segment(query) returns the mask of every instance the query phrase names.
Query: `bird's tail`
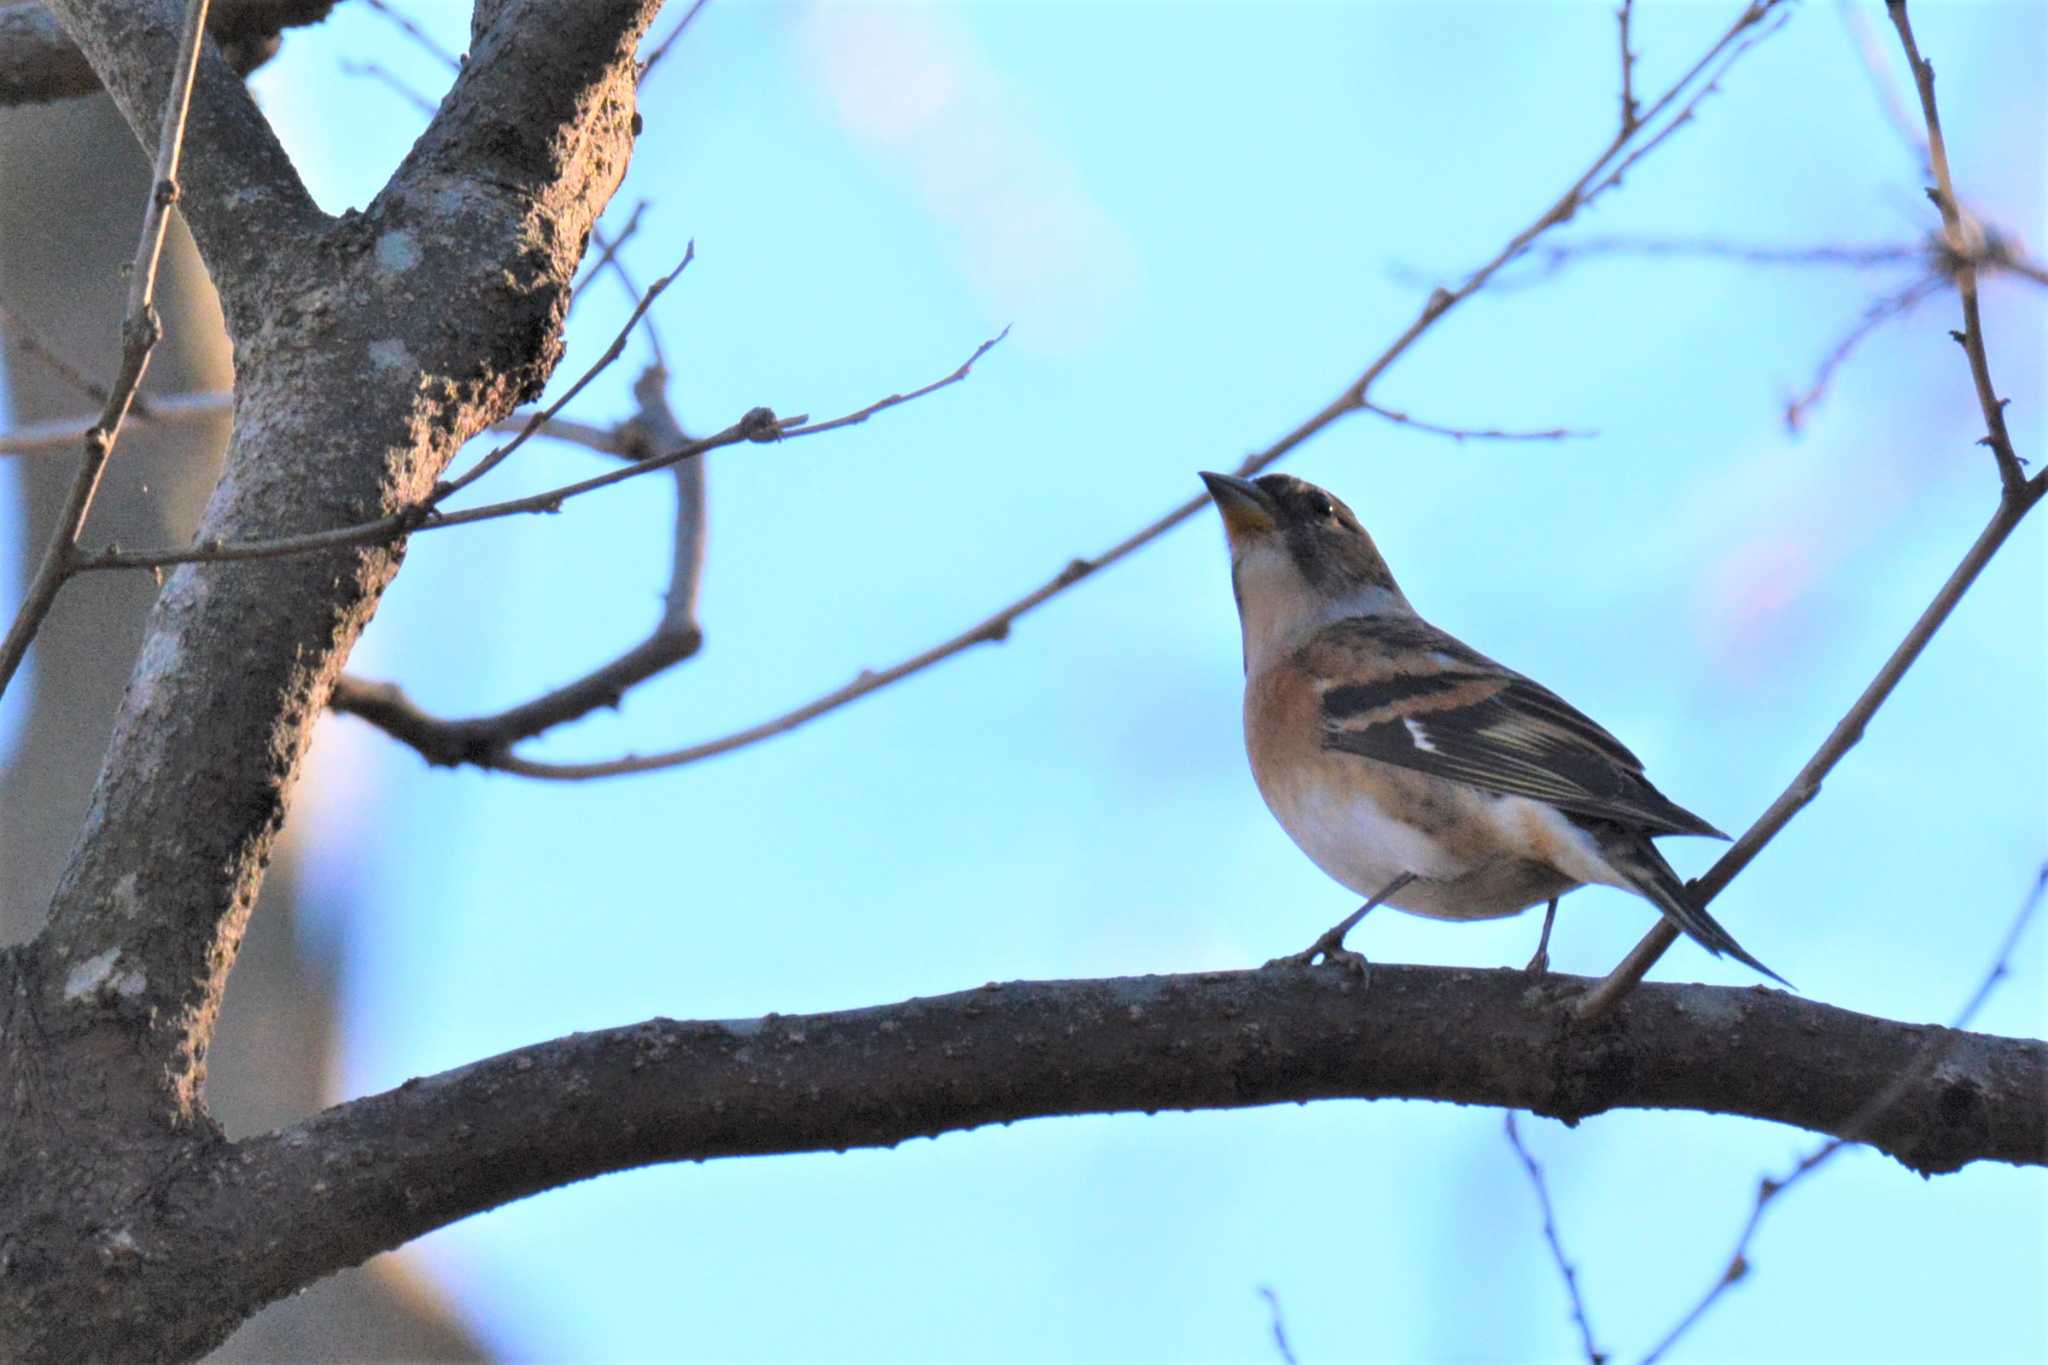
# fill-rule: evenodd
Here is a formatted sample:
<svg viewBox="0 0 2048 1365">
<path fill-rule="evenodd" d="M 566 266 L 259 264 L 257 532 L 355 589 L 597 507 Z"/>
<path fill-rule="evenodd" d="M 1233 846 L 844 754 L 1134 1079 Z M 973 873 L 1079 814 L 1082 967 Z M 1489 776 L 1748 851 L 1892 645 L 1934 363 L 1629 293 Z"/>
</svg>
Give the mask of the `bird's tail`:
<svg viewBox="0 0 2048 1365">
<path fill-rule="evenodd" d="M 1644 833 L 1609 826 L 1596 832 L 1601 852 L 1610 866 L 1628 878 L 1639 892 L 1658 906 L 1668 920 L 1715 955 L 1725 953 L 1790 989 L 1797 989 L 1745 950 L 1702 906 L 1696 904 L 1678 876 Z"/>
</svg>

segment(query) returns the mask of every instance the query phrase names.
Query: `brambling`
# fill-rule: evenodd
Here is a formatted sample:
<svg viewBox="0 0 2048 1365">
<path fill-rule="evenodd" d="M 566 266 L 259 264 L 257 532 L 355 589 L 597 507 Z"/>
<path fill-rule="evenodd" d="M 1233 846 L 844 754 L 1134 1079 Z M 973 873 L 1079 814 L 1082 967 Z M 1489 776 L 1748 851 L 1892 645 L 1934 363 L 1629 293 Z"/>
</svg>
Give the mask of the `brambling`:
<svg viewBox="0 0 2048 1365">
<path fill-rule="evenodd" d="M 1378 903 L 1436 919 L 1475 920 L 1507 916 L 1549 902 L 1532 972 L 1544 970 L 1558 896 L 1594 882 L 1636 892 L 1712 953 L 1725 953 L 1782 983 L 1697 904 L 1650 840 L 1668 834 L 1726 835 L 1655 790 L 1634 753 L 1556 694 L 1471 649 L 1417 615 L 1351 508 L 1319 487 L 1280 473 L 1249 480 L 1208 472 L 1201 474 L 1225 524 L 1243 636 L 1246 746 L 1258 789 L 1286 832 L 1321 869 L 1368 902 L 1291 961 L 1364 961 L 1342 945 L 1348 931 Z"/>
</svg>

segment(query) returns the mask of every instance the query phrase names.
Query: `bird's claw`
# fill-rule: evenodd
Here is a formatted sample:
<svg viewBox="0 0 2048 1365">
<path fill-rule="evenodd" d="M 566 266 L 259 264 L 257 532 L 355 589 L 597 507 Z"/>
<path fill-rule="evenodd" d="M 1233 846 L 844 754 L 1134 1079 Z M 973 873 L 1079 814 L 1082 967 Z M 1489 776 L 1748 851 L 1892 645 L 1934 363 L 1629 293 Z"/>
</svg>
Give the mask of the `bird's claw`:
<svg viewBox="0 0 2048 1365">
<path fill-rule="evenodd" d="M 1549 960 L 1547 951 L 1539 949 L 1523 970 L 1526 975 L 1533 976 L 1540 976 L 1547 975 L 1549 971 Z"/>
<path fill-rule="evenodd" d="M 1343 968 L 1363 982 L 1369 980 L 1370 964 L 1362 954 L 1346 948 L 1337 940 L 1326 934 L 1301 952 L 1274 958 L 1265 965 L 1269 968 L 1310 967 L 1320 964 Z"/>
</svg>

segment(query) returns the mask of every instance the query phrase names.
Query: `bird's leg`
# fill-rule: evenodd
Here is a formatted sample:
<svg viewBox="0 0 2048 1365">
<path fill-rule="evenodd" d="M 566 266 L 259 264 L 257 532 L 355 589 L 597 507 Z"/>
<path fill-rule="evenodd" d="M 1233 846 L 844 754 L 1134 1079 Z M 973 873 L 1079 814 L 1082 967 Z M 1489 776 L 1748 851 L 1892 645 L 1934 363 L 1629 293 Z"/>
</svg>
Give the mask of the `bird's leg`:
<svg viewBox="0 0 2048 1365">
<path fill-rule="evenodd" d="M 1547 947 L 1558 906 L 1558 897 L 1552 897 L 1548 903 L 1537 950 L 1525 969 L 1526 973 L 1532 975 L 1547 974 L 1549 966 Z"/>
<path fill-rule="evenodd" d="M 1267 966 L 1310 966 L 1319 957 L 1327 964 L 1346 966 L 1362 977 L 1366 975 L 1368 966 L 1366 959 L 1360 954 L 1343 947 L 1344 938 L 1371 910 L 1414 880 L 1414 875 L 1403 872 L 1348 917 L 1324 933 L 1303 952 L 1274 959 Z"/>
</svg>

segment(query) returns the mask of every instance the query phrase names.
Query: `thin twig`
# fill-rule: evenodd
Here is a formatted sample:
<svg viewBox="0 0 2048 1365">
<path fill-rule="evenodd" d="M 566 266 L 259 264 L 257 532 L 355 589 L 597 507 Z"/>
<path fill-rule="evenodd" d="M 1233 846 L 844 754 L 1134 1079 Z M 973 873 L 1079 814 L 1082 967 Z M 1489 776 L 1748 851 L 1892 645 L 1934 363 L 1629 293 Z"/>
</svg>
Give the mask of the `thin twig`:
<svg viewBox="0 0 2048 1365">
<path fill-rule="evenodd" d="M 558 416 L 543 421 L 536 435 L 564 441 L 602 454 L 635 459 L 647 458 L 650 452 L 631 445 L 622 439 L 621 428 L 599 425 Z M 530 411 L 510 415 L 494 423 L 490 429 L 493 433 L 510 435 L 522 431 L 533 415 Z"/>
<path fill-rule="evenodd" d="M 1596 1345 L 1575 1268 L 1567 1257 L 1558 1229 L 1543 1170 L 1520 1136 L 1515 1111 L 1509 1109 L 1505 1115 L 1505 1133 L 1528 1177 L 1537 1199 L 1542 1220 L 1542 1231 L 1554 1264 L 1566 1288 L 1572 1319 L 1580 1335 L 1583 1354 L 1590 1365 L 1603 1365 L 1608 1357 Z"/>
<path fill-rule="evenodd" d="M 1797 433 L 1803 429 L 1806 417 L 1826 393 L 1835 372 L 1868 336 L 1887 321 L 1904 316 L 1946 285 L 1946 280 L 1937 275 L 1928 275 L 1914 281 L 1902 290 L 1881 297 L 1871 304 L 1822 359 L 1806 389 L 1788 401 L 1784 411 L 1784 419 L 1788 430 Z"/>
<path fill-rule="evenodd" d="M 600 357 L 557 399 L 532 417 L 513 440 L 490 452 L 465 474 L 437 488 L 428 505 L 435 507 L 489 473 L 531 438 L 548 420 L 552 419 L 590 383 L 622 354 L 626 341 L 659 296 L 694 260 L 694 240 L 687 245 L 685 254 L 674 270 L 656 280 L 639 299 L 628 318 Z"/>
<path fill-rule="evenodd" d="M 616 236 L 609 239 L 594 237 L 599 246 L 599 255 L 585 266 L 581 280 L 572 288 L 572 294 L 580 294 L 589 283 L 610 266 L 615 256 L 638 232 L 644 214 L 650 205 L 650 201 L 641 199 L 635 202 L 627 221 Z"/>
<path fill-rule="evenodd" d="M 417 111 L 430 118 L 438 109 L 436 102 L 417 91 L 379 63 L 344 58 L 340 60 L 339 67 L 343 74 L 358 78 L 370 79 L 383 85 L 414 106 Z"/>
<path fill-rule="evenodd" d="M 78 572 L 159 568 L 188 563 L 224 563 L 282 558 L 340 548 L 382 543 L 396 538 L 520 514 L 557 512 L 566 501 L 698 456 L 713 449 L 749 441 L 767 443 L 808 433 L 798 419 L 780 419 L 768 408 L 756 408 L 722 431 L 641 463 L 519 498 L 430 516 L 417 508 L 349 526 L 262 541 L 240 542 L 205 541 L 194 547 L 129 552 L 112 547 L 80 558 L 75 565 Z"/>
<path fill-rule="evenodd" d="M 1284 1365 L 1298 1365 L 1286 1331 L 1283 1313 L 1277 1293 L 1270 1286 L 1261 1286 L 1258 1291 L 1268 1305 L 1271 1331 L 1278 1356 Z"/>
<path fill-rule="evenodd" d="M 1784 1177 L 1761 1179 L 1753 1204 L 1722 1273 L 1687 1313 L 1644 1358 L 1644 1365 L 1660 1360 L 1750 1268 L 1749 1249 L 1768 1208 L 1779 1197 L 1812 1174 L 1863 1133 L 1938 1064 L 1954 1045 L 1956 1033 L 1966 1029 L 1999 983 L 2010 974 L 2010 961 L 2021 937 L 2048 892 L 2048 863 L 2044 863 L 2005 933 L 1990 968 L 1947 1029 L 1934 1029 L 1914 1059 L 1894 1080 L 1857 1110 L 1840 1133 L 1800 1159 Z"/>
<path fill-rule="evenodd" d="M 1581 258 L 1628 255 L 1654 258 L 1687 257 L 1725 260 L 1746 265 L 1802 267 L 1831 265 L 1858 269 L 1925 260 L 1927 252 L 1924 244 L 1898 244 L 1789 246 L 1736 242 L 1711 237 L 1637 237 L 1607 236 L 1550 246 L 1537 255 L 1541 268 L 1549 272 Z"/>
<path fill-rule="evenodd" d="M 205 24 L 209 0 L 190 0 L 175 71 L 166 98 L 151 188 L 130 273 L 120 368 L 109 390 L 98 422 L 86 434 L 80 468 L 23 603 L 0 648 L 0 695 L 5 692 L 63 584 L 77 568 L 77 547 L 102 477 L 163 328 L 154 303 L 155 285 L 171 207 L 179 197 L 178 173 L 189 105 Z"/>
<path fill-rule="evenodd" d="M 2009 490 L 2021 486 L 2026 480 L 2006 427 L 2002 400 L 1998 399 L 1988 367 L 1978 297 L 1976 261 L 1981 254 L 1985 233 L 1975 218 L 1964 210 L 1953 183 L 1935 95 L 1933 66 L 1919 54 L 1904 0 L 1887 0 L 1887 7 L 1914 76 L 1926 124 L 1929 157 L 1936 184 L 1928 193 L 1941 213 L 1946 242 L 1958 260 L 1953 279 L 1960 298 L 1964 324 L 1958 339 L 1966 354 L 1987 427 L 1985 442 L 1991 448 L 2002 481 Z"/>
<path fill-rule="evenodd" d="M 335 711 L 360 717 L 415 749 L 433 765 L 494 767 L 515 744 L 606 706 L 617 706 L 629 690 L 694 655 L 703 641 L 695 610 L 705 554 L 706 518 L 703 460 L 691 459 L 671 465 L 678 490 L 670 577 L 660 618 L 646 639 L 578 679 L 520 705 L 491 715 L 449 721 L 422 711 L 398 686 L 345 676 L 338 681 L 328 703 Z M 665 399 L 666 372 L 651 366 L 634 385 L 639 411 L 612 434 L 614 453 L 634 461 L 687 442 Z"/>
<path fill-rule="evenodd" d="M 39 360 L 62 380 L 95 402 L 104 404 L 109 392 L 74 365 L 22 318 L 4 303 L 0 301 L 0 331 L 25 351 Z M 86 427 L 81 427 L 70 439 L 80 437 L 91 423 L 89 418 Z"/>
<path fill-rule="evenodd" d="M 643 83 L 706 6 L 709 0 L 694 0 L 673 29 L 662 41 L 641 66 L 635 83 Z"/>
<path fill-rule="evenodd" d="M 1901 142 L 1913 156 L 1917 167 L 1923 174 L 1930 173 L 1929 151 L 1924 131 L 1915 120 L 1894 79 L 1891 67 L 1875 31 L 1857 0 L 1838 0 L 1837 11 L 1867 75 L 1884 116 Z"/>
<path fill-rule="evenodd" d="M 627 467 L 507 501 L 444 513 L 419 506 L 368 522 L 271 540 L 233 543 L 209 541 L 193 547 L 132 552 L 111 548 L 79 557 L 74 566 L 77 572 L 160 568 L 176 564 L 230 562 L 280 558 L 344 547 L 380 543 L 402 536 L 522 514 L 557 512 L 566 501 L 698 456 L 710 450 L 745 442 L 769 443 L 815 435 L 865 421 L 884 410 L 921 397 L 965 379 L 974 364 L 1001 336 L 981 344 L 967 362 L 946 377 L 907 393 L 892 395 L 838 418 L 811 424 L 804 415 L 782 419 L 767 407 L 755 408 L 723 431 Z"/>
<path fill-rule="evenodd" d="M 440 46 L 426 31 L 408 16 L 383 0 L 366 0 L 368 6 L 396 26 L 428 55 L 454 71 L 460 72 L 462 65 L 461 59 Z"/>
<path fill-rule="evenodd" d="M 1092 558 L 1074 558 L 1044 583 L 947 639 L 881 670 L 864 671 L 846 684 L 782 714 L 715 739 L 658 753 L 583 763 L 543 763 L 512 759 L 504 770 L 538 778 L 580 780 L 663 770 L 718 756 L 784 733 L 980 644 L 1004 640 L 1014 622 L 1082 580 L 1146 546 L 1208 505 L 1206 497 L 1198 496 L 1179 503 Z M 1571 219 L 1584 203 L 1588 189 L 1629 149 L 1631 139 L 1686 97 L 1704 72 L 1783 1 L 1754 0 L 1694 65 L 1661 94 L 1642 117 L 1633 133 L 1612 137 L 1576 181 L 1492 257 L 1454 288 L 1434 288 L 1406 328 L 1332 401 L 1268 447 L 1242 460 L 1234 472 L 1245 477 L 1266 469 L 1340 419 L 1363 408 L 1374 382 L 1429 328 L 1521 256 L 1544 232 Z"/>
<path fill-rule="evenodd" d="M 95 427 L 100 419 L 96 416 L 69 418 L 29 424 L 0 434 L 0 455 L 46 455 L 73 445 Z M 151 397 L 145 410 L 139 393 L 130 412 L 131 418 L 157 423 L 197 420 L 226 414 L 232 410 L 233 394 L 229 390 Z"/>
<path fill-rule="evenodd" d="M 1959 259 L 1954 278 L 1961 301 L 1965 328 L 1958 336 L 1968 358 L 2000 478 L 2000 498 L 1989 521 L 1940 590 L 1853 705 L 1781 795 L 1690 890 L 1701 907 L 1718 894 L 1818 791 L 1823 778 L 1861 737 L 1869 721 L 2000 546 L 2048 490 L 2048 470 L 2028 480 L 2006 434 L 2002 406 L 1992 390 L 1976 298 L 1975 251 L 1962 228 L 1935 105 L 1932 67 L 1919 57 L 1902 0 L 1886 0 L 1921 91 L 1937 184 L 1934 196 Z M 1610 973 L 1580 1000 L 1575 1012 L 1582 1023 L 1596 1019 L 1614 1008 L 1679 936 L 1668 920 L 1660 920 Z"/>
<path fill-rule="evenodd" d="M 602 252 L 598 268 L 607 271 L 615 278 L 630 300 L 639 300 L 643 293 L 620 253 L 626 239 L 637 226 L 640 215 L 646 204 L 644 200 L 636 205 L 625 232 L 619 239 L 612 240 L 597 226 L 593 225 L 592 236 Z M 665 373 L 668 369 L 665 351 L 658 327 L 650 313 L 645 319 L 643 326 L 654 366 Z M 572 308 L 575 299 L 572 290 Z"/>
<path fill-rule="evenodd" d="M 1467 440 L 1524 441 L 1553 441 L 1594 438 L 1597 431 L 1556 428 L 1542 430 L 1507 430 L 1495 428 L 1469 428 L 1440 425 L 1412 417 L 1408 414 L 1367 401 L 1359 403 L 1360 409 L 1397 424 L 1431 434 L 1449 438 L 1461 444 Z"/>
<path fill-rule="evenodd" d="M 1683 107 L 1654 134 L 1639 144 L 1584 196 L 1584 202 L 1588 203 L 1620 184 L 1628 171 L 1661 146 L 1680 129 L 1694 121 L 1698 107 L 1710 96 L 1718 92 L 1720 82 L 1751 48 L 1773 35 L 1789 21 L 1792 12 L 1786 10 L 1772 23 L 1751 34 L 1725 56 L 1718 68 L 1687 100 Z M 1770 4 L 1756 4 L 1750 11 L 1752 23 L 1761 19 Z M 1660 102 L 1641 122 L 1646 124 L 1656 117 L 1665 102 Z"/>
<path fill-rule="evenodd" d="M 1634 0 L 1623 0 L 1617 13 L 1619 32 L 1620 66 L 1620 134 L 1626 136 L 1633 133 L 1639 121 L 1633 83 L 1635 56 L 1631 48 L 1631 25 Z"/>
<path fill-rule="evenodd" d="M 1819 792 L 1823 779 L 1861 738 L 1869 722 L 2005 540 L 2048 489 L 2048 481 L 2037 479 L 2024 493 L 2002 496 L 1989 522 L 1870 683 L 1780 795 L 1687 892 L 1696 906 L 1705 906 L 1738 875 L 1786 824 Z M 1613 1009 L 1680 935 L 1668 920 L 1660 919 L 1614 970 L 1580 1000 L 1575 1011 L 1581 1022 L 1591 1022 Z"/>
</svg>

